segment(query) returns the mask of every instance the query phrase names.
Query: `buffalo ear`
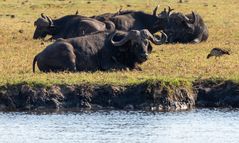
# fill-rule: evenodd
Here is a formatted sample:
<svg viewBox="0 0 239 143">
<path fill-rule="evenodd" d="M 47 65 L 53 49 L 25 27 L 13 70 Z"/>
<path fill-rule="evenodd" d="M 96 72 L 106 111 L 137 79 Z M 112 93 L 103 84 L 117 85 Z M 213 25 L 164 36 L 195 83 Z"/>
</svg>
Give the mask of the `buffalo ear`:
<svg viewBox="0 0 239 143">
<path fill-rule="evenodd" d="M 147 51 L 148 49 L 148 53 L 151 53 L 153 48 L 151 45 L 151 43 L 149 43 L 148 47 Z"/>
</svg>

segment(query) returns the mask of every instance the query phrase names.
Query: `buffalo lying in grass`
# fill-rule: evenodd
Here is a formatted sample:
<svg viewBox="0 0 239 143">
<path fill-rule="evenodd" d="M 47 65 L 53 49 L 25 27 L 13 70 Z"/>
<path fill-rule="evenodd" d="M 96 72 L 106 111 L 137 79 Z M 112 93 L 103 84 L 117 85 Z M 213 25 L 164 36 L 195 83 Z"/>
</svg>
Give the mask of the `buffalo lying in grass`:
<svg viewBox="0 0 239 143">
<path fill-rule="evenodd" d="M 48 35 L 52 35 L 52 39 L 63 38 L 71 38 L 80 36 L 99 31 L 111 30 L 113 29 L 114 31 L 114 24 L 111 22 L 106 22 L 104 23 L 94 19 L 78 15 L 68 15 L 58 19 L 54 20 L 53 20 L 49 17 L 42 14 L 41 17 L 36 20 L 34 24 L 36 27 L 34 34 L 33 39 L 42 39 L 46 37 Z"/>
<path fill-rule="evenodd" d="M 129 68 L 130 69 L 136 69 L 141 70 L 137 65 L 145 62 L 148 58 L 149 53 L 152 51 L 152 47 L 149 41 L 157 45 L 159 45 L 165 42 L 168 37 L 163 33 L 161 37 L 157 35 L 157 38 L 151 34 L 148 30 L 145 29 L 140 31 L 136 30 L 132 30 L 128 32 L 99 32 L 80 37 L 65 39 L 59 39 L 52 44 L 46 47 L 42 52 L 35 56 L 33 63 L 33 72 L 35 72 L 35 67 L 36 61 L 40 71 L 47 72 L 54 71 L 52 72 L 65 71 L 88 71 L 105 70 L 116 69 L 116 70 Z"/>
<path fill-rule="evenodd" d="M 102 22 L 110 20 L 112 20 L 110 19 L 116 16 L 123 15 L 135 12 L 137 11 L 131 10 L 122 10 L 122 7 L 120 10 L 114 13 L 105 13 L 98 15 L 91 16 L 90 18 L 93 18 Z"/>
<path fill-rule="evenodd" d="M 112 30 L 116 29 L 117 30 L 125 31 L 136 30 L 148 29 L 150 33 L 155 33 L 162 30 L 169 36 L 168 43 L 198 43 L 202 41 L 206 41 L 208 38 L 208 29 L 200 15 L 193 12 L 190 14 L 185 15 L 181 13 L 172 13 L 173 9 L 169 7 L 163 11 L 157 14 L 158 6 L 153 10 L 153 14 L 148 14 L 142 11 L 135 11 L 131 10 L 121 11 L 121 10 L 115 13 L 106 13 L 101 15 L 95 16 L 88 18 L 83 16 L 77 15 L 72 15 L 66 16 L 56 20 L 51 20 L 48 16 L 43 16 L 36 21 L 35 24 L 37 27 L 35 31 L 34 38 L 40 38 L 44 37 L 48 34 L 53 35 L 52 39 L 63 38 L 70 38 L 84 35 L 98 31 L 104 31 L 108 29 Z"/>
<path fill-rule="evenodd" d="M 52 39 L 63 38 L 71 38 L 86 35 L 97 31 L 114 30 L 114 24 L 117 30 L 128 31 L 133 30 L 137 30 L 148 29 L 151 33 L 155 33 L 164 28 L 162 24 L 165 19 L 166 18 L 156 15 L 158 7 L 157 6 L 154 10 L 153 14 L 148 14 L 141 11 L 135 11 L 131 10 L 121 11 L 121 10 L 115 13 L 107 13 L 100 15 L 89 17 L 82 16 L 77 14 L 73 15 L 68 15 L 58 19 L 54 20 L 47 16 L 41 15 L 41 17 L 36 20 L 34 24 L 36 27 L 33 38 L 38 39 L 44 38 L 48 35 L 52 35 Z M 158 21 L 160 21 L 157 26 L 152 26 Z"/>
<path fill-rule="evenodd" d="M 109 18 L 109 20 L 110 20 L 114 23 L 117 30 L 127 31 L 132 30 L 137 30 L 148 29 L 150 33 L 155 33 L 163 29 L 167 21 L 167 15 L 157 14 L 157 11 L 159 6 L 158 6 L 153 10 L 153 14 L 149 14 L 142 11 L 134 11 L 132 10 L 119 12 L 119 14 Z"/>
<path fill-rule="evenodd" d="M 175 42 L 184 43 L 198 43 L 202 41 L 206 41 L 208 38 L 208 30 L 201 16 L 200 15 L 193 12 L 190 14 L 185 15 L 181 13 L 175 13 L 171 11 L 175 10 L 169 7 L 168 6 L 168 11 L 166 8 L 158 14 L 157 13 L 158 7 L 160 6 L 158 6 L 153 10 L 153 14 L 148 14 L 141 11 L 120 11 L 115 14 L 111 14 L 109 13 L 97 16 L 94 18 L 98 18 L 98 20 L 102 21 L 106 20 L 110 20 L 114 23 L 117 30 L 121 30 L 125 31 L 134 30 L 148 29 L 150 33 L 155 33 L 161 30 L 162 30 L 169 36 L 168 43 L 177 43 Z"/>
<path fill-rule="evenodd" d="M 167 24 L 164 24 L 164 28 L 162 29 L 168 36 L 168 43 L 178 43 L 176 42 L 183 43 L 198 43 L 204 41 L 206 41 L 208 38 L 208 29 L 200 15 L 194 12 L 193 12 L 190 14 L 185 15 L 181 13 L 170 13 L 170 8 L 169 10 L 168 19 Z"/>
</svg>

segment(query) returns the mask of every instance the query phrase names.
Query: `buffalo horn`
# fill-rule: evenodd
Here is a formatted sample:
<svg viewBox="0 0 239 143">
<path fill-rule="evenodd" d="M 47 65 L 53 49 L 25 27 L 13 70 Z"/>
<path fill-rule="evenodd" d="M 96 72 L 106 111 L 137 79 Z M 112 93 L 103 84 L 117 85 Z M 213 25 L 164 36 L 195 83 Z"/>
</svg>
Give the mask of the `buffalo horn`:
<svg viewBox="0 0 239 143">
<path fill-rule="evenodd" d="M 195 24 L 197 21 L 197 17 L 193 11 L 192 12 L 193 19 L 192 23 Z"/>
<path fill-rule="evenodd" d="M 157 11 L 159 7 L 159 5 L 157 5 L 153 11 L 153 15 L 156 16 L 157 16 Z"/>
<path fill-rule="evenodd" d="M 169 5 L 168 7 L 168 16 L 170 16 L 172 11 L 175 9 L 172 9 Z"/>
<path fill-rule="evenodd" d="M 197 17 L 193 11 L 192 12 L 192 20 L 187 17 L 188 16 L 183 15 L 184 20 L 188 23 L 191 24 L 195 24 L 197 20 Z"/>
<path fill-rule="evenodd" d="M 144 35 L 144 37 L 147 37 L 150 41 L 156 45 L 160 45 L 166 42 L 167 40 L 167 35 L 163 32 L 161 32 L 162 35 L 160 39 L 157 38 L 161 36 L 157 36 L 157 37 L 152 35 L 148 30 L 143 30 L 142 32 Z"/>
<path fill-rule="evenodd" d="M 115 24 L 111 21 L 108 20 L 104 22 L 106 26 L 106 29 L 110 31 L 114 31 L 115 29 Z"/>
<path fill-rule="evenodd" d="M 45 15 L 43 14 L 45 13 L 41 13 L 41 17 L 45 19 L 46 19 Z"/>
<path fill-rule="evenodd" d="M 49 26 L 54 26 L 52 19 L 50 17 L 46 16 L 46 17 L 49 22 Z"/>
<path fill-rule="evenodd" d="M 111 39 L 111 43 L 115 46 L 121 46 L 126 43 L 129 39 L 132 39 L 138 35 L 139 35 L 139 31 L 137 30 L 132 30 L 129 32 L 128 33 L 122 40 L 115 42 L 117 41 L 113 41 L 114 36 L 117 34 L 116 32 L 114 33 Z"/>
<path fill-rule="evenodd" d="M 117 13 L 117 15 L 121 14 L 122 12 L 123 6 L 120 6 L 120 8 Z"/>
</svg>

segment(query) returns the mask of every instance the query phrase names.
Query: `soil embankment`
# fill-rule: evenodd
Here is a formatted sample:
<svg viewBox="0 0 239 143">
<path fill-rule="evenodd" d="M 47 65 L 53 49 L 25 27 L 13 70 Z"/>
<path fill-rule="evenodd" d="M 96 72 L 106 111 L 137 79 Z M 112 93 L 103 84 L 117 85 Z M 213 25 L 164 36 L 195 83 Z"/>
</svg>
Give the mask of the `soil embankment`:
<svg viewBox="0 0 239 143">
<path fill-rule="evenodd" d="M 193 86 L 196 96 L 197 94 L 196 103 L 196 107 L 227 107 L 238 108 L 239 106 L 239 84 L 232 81 L 217 81 L 203 80 L 201 81 L 196 81 Z"/>
<path fill-rule="evenodd" d="M 197 107 L 239 107 L 239 85 L 231 81 L 219 81 L 201 80 L 193 83 L 192 86 L 175 86 L 171 84 L 166 85 L 161 82 L 150 83 L 146 82 L 138 85 L 124 86 L 100 85 L 54 85 L 50 87 L 36 86 L 33 87 L 26 84 L 12 85 L 4 86 L 0 87 L 0 110 L 5 111 L 20 111 L 29 110 L 52 109 L 89 109 L 93 110 L 108 109 L 142 110 L 151 111 L 166 111 L 185 110 Z"/>
</svg>

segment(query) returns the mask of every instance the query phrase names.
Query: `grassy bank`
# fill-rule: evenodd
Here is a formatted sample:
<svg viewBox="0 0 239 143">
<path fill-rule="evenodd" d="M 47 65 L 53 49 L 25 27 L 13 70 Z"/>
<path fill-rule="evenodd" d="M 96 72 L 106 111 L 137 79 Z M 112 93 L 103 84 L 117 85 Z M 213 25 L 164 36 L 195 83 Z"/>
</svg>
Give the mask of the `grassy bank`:
<svg viewBox="0 0 239 143">
<path fill-rule="evenodd" d="M 185 81 L 189 82 L 200 78 L 219 78 L 227 80 L 239 81 L 239 26 L 239 0 L 231 0 L 227 1 L 223 0 L 189 0 L 185 3 L 178 3 L 177 0 L 150 0 L 146 1 L 140 0 L 123 0 L 119 1 L 113 0 L 96 0 L 92 1 L 80 0 L 25 0 L 0 0 L 0 85 L 24 83 L 29 83 L 46 85 L 57 84 L 77 84 L 81 83 L 104 84 L 110 84 L 123 85 L 134 84 L 146 81 L 162 80 L 163 81 L 177 83 L 180 81 Z M 144 10 L 150 14 L 157 4 L 160 4 L 160 10 L 169 5 L 177 11 L 181 11 L 185 13 L 189 13 L 193 10 L 199 13 L 203 18 L 209 29 L 209 38 L 207 42 L 194 45 L 190 44 L 174 44 L 155 46 L 153 52 L 150 56 L 150 59 L 141 66 L 144 71 L 102 72 L 88 73 L 84 72 L 78 73 L 55 73 L 45 74 L 38 71 L 34 75 L 32 72 L 32 61 L 35 55 L 41 51 L 50 43 L 42 43 L 42 41 L 32 39 L 34 29 L 33 22 L 39 17 L 42 12 L 53 18 L 75 13 L 78 9 L 80 14 L 89 16 L 109 12 L 116 12 L 122 5 L 124 9 Z M 207 60 L 206 56 L 213 47 L 218 47 L 230 49 L 232 54 L 218 59 L 213 59 Z"/>
</svg>

